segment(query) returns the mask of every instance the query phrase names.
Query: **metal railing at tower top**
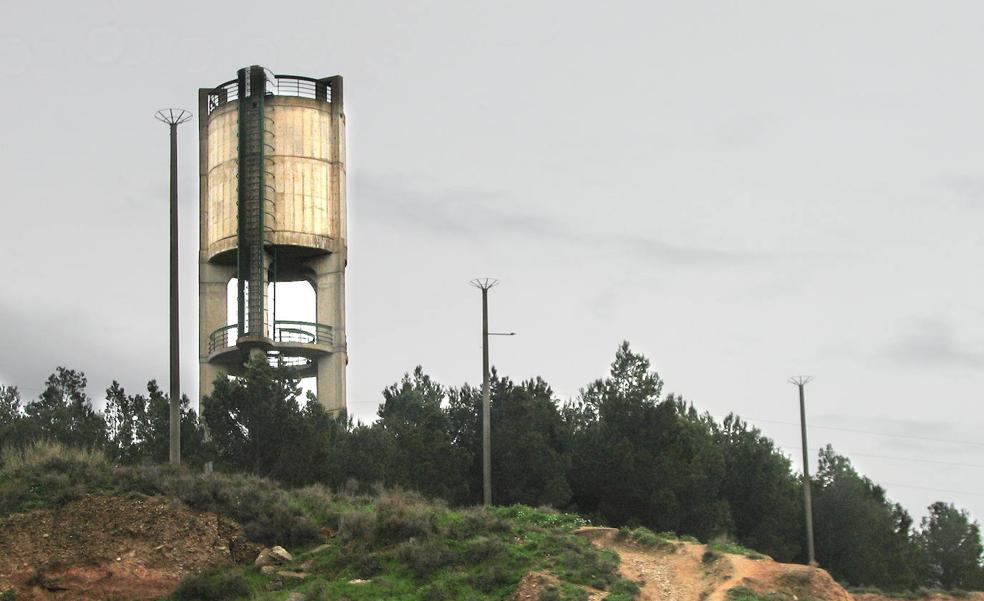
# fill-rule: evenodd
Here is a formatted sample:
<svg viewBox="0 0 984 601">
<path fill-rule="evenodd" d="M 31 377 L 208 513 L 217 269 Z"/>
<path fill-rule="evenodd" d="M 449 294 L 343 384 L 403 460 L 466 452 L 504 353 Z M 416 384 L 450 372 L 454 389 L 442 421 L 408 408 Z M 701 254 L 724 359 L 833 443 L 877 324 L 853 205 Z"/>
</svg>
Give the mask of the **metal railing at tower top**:
<svg viewBox="0 0 984 601">
<path fill-rule="evenodd" d="M 331 86 L 323 80 L 303 76 L 291 75 L 268 75 L 266 79 L 265 94 L 279 96 L 291 96 L 315 99 L 331 102 L 332 98 Z M 230 101 L 237 100 L 240 96 L 238 80 L 234 79 L 221 84 L 210 91 L 208 97 L 208 114 L 211 114 L 214 110 Z"/>
</svg>

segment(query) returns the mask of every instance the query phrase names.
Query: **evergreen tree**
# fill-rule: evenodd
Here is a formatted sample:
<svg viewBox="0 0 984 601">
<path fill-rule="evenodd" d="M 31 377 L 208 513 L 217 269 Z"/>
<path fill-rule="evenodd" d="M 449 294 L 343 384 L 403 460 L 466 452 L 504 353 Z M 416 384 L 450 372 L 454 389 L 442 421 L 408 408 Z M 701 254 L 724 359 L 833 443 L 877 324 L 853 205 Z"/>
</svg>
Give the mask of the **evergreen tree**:
<svg viewBox="0 0 984 601">
<path fill-rule="evenodd" d="M 508 378 L 500 377 L 494 370 L 490 380 L 490 396 L 493 503 L 498 504 L 522 504 L 566 507 L 572 496 L 567 477 L 570 467 L 566 426 L 548 384 L 539 378 L 517 385 Z M 454 445 L 470 458 L 469 481 L 472 501 L 477 502 L 482 498 L 481 390 L 467 385 L 451 393 L 448 409 Z"/>
<path fill-rule="evenodd" d="M 856 586 L 868 585 L 890 590 L 902 590 L 915 588 L 924 582 L 925 571 L 912 530 L 912 519 L 902 507 L 887 500 L 884 489 L 857 473 L 847 458 L 836 454 L 829 445 L 820 451 L 819 466 L 813 488 L 815 545 L 818 562 L 837 579 Z"/>
<path fill-rule="evenodd" d="M 935 584 L 947 589 L 961 588 L 968 589 L 981 586 L 984 582 L 982 578 L 982 546 L 980 528 L 976 522 L 971 521 L 966 511 L 959 510 L 951 504 L 936 502 L 929 507 L 929 515 L 923 518 L 919 541 L 928 561 L 931 577 Z"/>
<path fill-rule="evenodd" d="M 802 487 L 793 474 L 790 461 L 775 446 L 773 441 L 732 413 L 726 417 L 720 426 L 715 428 L 717 443 L 724 456 L 725 471 L 721 492 L 727 502 L 734 521 L 734 536 L 744 545 L 767 554 L 781 561 L 793 561 L 804 547 L 800 543 L 803 539 Z"/>
<path fill-rule="evenodd" d="M 435 382 L 418 366 L 411 375 L 406 373 L 402 380 L 383 391 L 383 402 L 378 411 L 378 420 L 374 427 L 379 428 L 388 440 L 385 462 L 386 484 L 416 490 L 428 496 L 439 497 L 454 502 L 468 501 L 468 490 L 465 478 L 468 452 L 452 446 L 449 419 L 442 406 L 447 394 L 443 386 Z"/>
<path fill-rule="evenodd" d="M 32 435 L 30 425 L 22 412 L 20 395 L 17 387 L 0 385 L 0 449 L 7 447 L 19 448 L 31 441 Z"/>
<path fill-rule="evenodd" d="M 128 395 L 115 380 L 106 392 L 106 403 L 103 414 L 106 422 L 109 454 L 116 461 L 123 464 L 152 463 L 162 463 L 169 461 L 170 433 L 170 400 L 153 380 L 148 383 L 148 395 Z M 204 429 L 187 396 L 183 396 L 180 408 L 181 430 L 181 463 L 197 467 L 203 465 L 205 460 L 204 443 Z"/>
<path fill-rule="evenodd" d="M 725 469 L 723 453 L 714 443 L 711 417 L 699 414 L 679 397 L 661 398 L 663 382 L 645 357 L 632 352 L 627 342 L 623 343 L 616 355 L 609 378 L 594 382 L 582 392 L 580 402 L 568 407 L 565 413 L 573 430 L 573 464 L 571 480 L 577 506 L 583 511 L 599 515 L 603 520 L 617 525 L 637 523 L 659 530 L 670 530 L 706 538 L 731 532 L 732 526 L 727 504 L 719 492 Z"/>
<path fill-rule="evenodd" d="M 83 373 L 59 367 L 47 380 L 44 389 L 38 399 L 27 404 L 25 411 L 35 438 L 59 442 L 66 445 L 84 448 L 103 448 L 107 439 L 105 422 L 101 414 L 94 410 L 90 399 L 86 393 L 87 380 Z"/>
<path fill-rule="evenodd" d="M 282 479 L 292 484 L 306 483 L 304 477 L 301 482 L 283 477 L 290 473 L 296 474 L 296 465 L 309 466 L 307 460 L 296 453 L 297 448 L 306 446 L 301 439 L 303 414 L 299 401 L 300 391 L 297 380 L 287 368 L 270 366 L 264 358 L 257 358 L 246 364 L 244 376 L 235 379 L 217 378 L 211 395 L 203 399 L 204 415 L 211 437 L 211 449 L 218 469 L 241 470 L 264 476 Z"/>
</svg>

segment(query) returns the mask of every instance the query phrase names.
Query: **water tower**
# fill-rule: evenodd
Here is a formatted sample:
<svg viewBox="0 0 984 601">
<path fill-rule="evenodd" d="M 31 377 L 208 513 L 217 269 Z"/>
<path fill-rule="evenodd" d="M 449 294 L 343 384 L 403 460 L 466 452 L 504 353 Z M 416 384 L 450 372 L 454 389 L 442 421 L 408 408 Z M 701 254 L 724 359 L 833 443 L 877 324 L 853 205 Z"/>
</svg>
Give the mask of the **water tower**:
<svg viewBox="0 0 984 601">
<path fill-rule="evenodd" d="M 201 395 L 209 394 L 218 375 L 241 373 L 245 362 L 254 356 L 289 366 L 300 377 L 317 376 L 317 399 L 327 410 L 338 413 L 346 408 L 345 270 L 347 262 L 345 148 L 342 77 L 315 78 L 275 74 L 257 65 L 238 71 L 237 79 L 199 91 L 200 165 L 200 254 L 199 258 L 200 358 Z M 314 321 L 280 320 L 277 307 L 277 283 L 306 282 L 314 289 Z M 235 318 L 227 310 L 235 296 Z"/>
</svg>

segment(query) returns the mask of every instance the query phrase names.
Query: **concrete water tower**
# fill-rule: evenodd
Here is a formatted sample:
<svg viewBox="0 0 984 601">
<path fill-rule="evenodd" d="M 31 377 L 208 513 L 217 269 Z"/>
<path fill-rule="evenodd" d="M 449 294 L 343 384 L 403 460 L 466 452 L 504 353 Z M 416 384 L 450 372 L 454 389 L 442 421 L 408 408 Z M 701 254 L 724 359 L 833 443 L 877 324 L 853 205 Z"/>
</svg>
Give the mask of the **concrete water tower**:
<svg viewBox="0 0 984 601">
<path fill-rule="evenodd" d="M 345 144 L 342 77 L 314 78 L 275 74 L 257 65 L 238 71 L 237 79 L 199 91 L 200 141 L 200 255 L 199 259 L 200 357 L 200 384 L 202 396 L 211 392 L 215 378 L 222 374 L 240 374 L 247 359 L 258 356 L 290 366 L 299 377 L 317 376 L 317 399 L 328 411 L 339 412 L 346 408 L 345 270 L 347 262 Z M 276 283 L 307 282 L 315 289 L 315 321 L 282 321 L 277 313 Z M 229 318 L 227 308 L 234 293 L 236 318 Z"/>
</svg>

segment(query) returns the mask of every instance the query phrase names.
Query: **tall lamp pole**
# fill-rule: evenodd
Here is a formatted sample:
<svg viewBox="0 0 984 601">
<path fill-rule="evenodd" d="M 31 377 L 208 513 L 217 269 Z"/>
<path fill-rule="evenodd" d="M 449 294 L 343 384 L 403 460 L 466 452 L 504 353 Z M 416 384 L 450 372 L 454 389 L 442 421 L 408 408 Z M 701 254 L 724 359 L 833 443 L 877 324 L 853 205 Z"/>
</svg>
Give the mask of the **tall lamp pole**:
<svg viewBox="0 0 984 601">
<path fill-rule="evenodd" d="M 801 424 L 801 431 L 803 462 L 803 484 L 805 520 L 808 556 L 809 565 L 816 565 L 814 546 L 811 485 L 808 459 L 809 453 L 807 439 L 804 386 L 813 379 L 809 376 L 798 376 L 787 380 L 798 387 Z"/>
<path fill-rule="evenodd" d="M 193 117 L 191 113 L 183 109 L 169 108 L 155 112 L 155 118 L 169 126 L 170 142 L 170 315 L 170 429 L 169 462 L 174 465 L 179 465 L 181 461 L 180 442 L 180 409 L 181 395 L 180 391 L 179 328 L 178 212 L 177 195 L 177 126 Z"/>
<path fill-rule="evenodd" d="M 488 291 L 499 283 L 495 278 L 480 278 L 470 281 L 471 285 L 482 290 L 482 302 L 483 324 L 482 328 L 483 346 L 483 373 L 482 396 L 482 434 L 483 456 L 483 504 L 488 507 L 492 502 L 491 462 L 490 389 L 489 346 L 488 339 L 489 335 L 501 335 L 512 336 L 516 333 L 490 333 L 488 327 Z"/>
</svg>

